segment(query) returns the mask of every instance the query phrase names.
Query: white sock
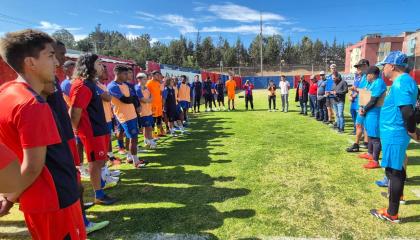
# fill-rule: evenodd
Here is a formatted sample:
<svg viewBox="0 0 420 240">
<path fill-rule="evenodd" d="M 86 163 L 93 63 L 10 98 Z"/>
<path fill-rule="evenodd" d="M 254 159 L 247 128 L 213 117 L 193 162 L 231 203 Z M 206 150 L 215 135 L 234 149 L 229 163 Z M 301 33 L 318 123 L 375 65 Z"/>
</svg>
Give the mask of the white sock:
<svg viewBox="0 0 420 240">
<path fill-rule="evenodd" d="M 138 156 L 136 155 L 132 155 L 132 159 L 134 164 L 137 164 L 135 163 L 139 162 Z"/>
</svg>

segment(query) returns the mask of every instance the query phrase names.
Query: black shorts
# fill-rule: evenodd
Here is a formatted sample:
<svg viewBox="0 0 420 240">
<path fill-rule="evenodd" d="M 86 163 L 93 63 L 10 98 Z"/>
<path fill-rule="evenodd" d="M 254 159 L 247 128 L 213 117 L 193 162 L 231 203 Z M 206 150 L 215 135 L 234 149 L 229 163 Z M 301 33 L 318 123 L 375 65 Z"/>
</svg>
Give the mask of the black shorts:
<svg viewBox="0 0 420 240">
<path fill-rule="evenodd" d="M 326 107 L 330 108 L 331 107 L 332 107 L 333 102 L 333 98 L 326 97 L 326 102 L 325 103 Z"/>
<path fill-rule="evenodd" d="M 224 102 L 224 95 L 222 94 L 218 94 L 217 97 L 217 101 L 220 102 Z"/>
</svg>

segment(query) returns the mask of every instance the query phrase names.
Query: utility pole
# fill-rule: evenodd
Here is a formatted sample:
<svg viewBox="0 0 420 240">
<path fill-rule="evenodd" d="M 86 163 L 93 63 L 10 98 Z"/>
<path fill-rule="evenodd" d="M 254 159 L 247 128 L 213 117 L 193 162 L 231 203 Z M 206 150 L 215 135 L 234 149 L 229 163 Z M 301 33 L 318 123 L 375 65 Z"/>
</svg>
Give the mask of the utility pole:
<svg viewBox="0 0 420 240">
<path fill-rule="evenodd" d="M 260 72 L 261 70 L 261 76 L 263 76 L 263 34 L 262 17 L 262 12 L 260 12 L 260 63 L 261 67 Z"/>
</svg>

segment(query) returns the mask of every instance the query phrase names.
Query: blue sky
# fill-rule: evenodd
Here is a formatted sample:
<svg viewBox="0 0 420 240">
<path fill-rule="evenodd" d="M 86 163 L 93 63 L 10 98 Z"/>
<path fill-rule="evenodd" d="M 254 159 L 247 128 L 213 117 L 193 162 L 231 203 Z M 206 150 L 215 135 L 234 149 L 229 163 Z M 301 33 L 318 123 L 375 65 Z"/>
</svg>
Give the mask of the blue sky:
<svg viewBox="0 0 420 240">
<path fill-rule="evenodd" d="M 259 31 L 259 12 L 263 13 L 264 35 L 281 34 L 285 39 L 289 36 L 296 42 L 305 35 L 323 40 L 331 41 L 336 37 L 339 42 L 350 43 L 359 41 L 361 36 L 368 33 L 382 33 L 388 35 L 398 34 L 404 31 L 413 31 L 420 28 L 420 14 L 416 13 L 420 6 L 420 0 L 354 0 L 350 1 L 314 0 L 275 0 L 213 1 L 207 0 L 185 1 L 168 1 L 161 0 L 145 1 L 123 0 L 118 1 L 102 0 L 74 0 L 70 1 L 48 0 L 39 1 L 19 0 L 10 1 L 0 0 L 0 36 L 6 32 L 30 27 L 40 29 L 50 33 L 61 28 L 66 28 L 75 35 L 76 39 L 84 38 L 98 23 L 102 24 L 102 28 L 106 30 L 117 30 L 129 37 L 134 37 L 143 33 L 149 33 L 154 41 L 167 42 L 183 34 L 188 38 L 194 40 L 198 29 L 202 37 L 213 36 L 216 43 L 219 36 L 223 36 L 233 43 L 239 36 L 247 46 Z"/>
</svg>

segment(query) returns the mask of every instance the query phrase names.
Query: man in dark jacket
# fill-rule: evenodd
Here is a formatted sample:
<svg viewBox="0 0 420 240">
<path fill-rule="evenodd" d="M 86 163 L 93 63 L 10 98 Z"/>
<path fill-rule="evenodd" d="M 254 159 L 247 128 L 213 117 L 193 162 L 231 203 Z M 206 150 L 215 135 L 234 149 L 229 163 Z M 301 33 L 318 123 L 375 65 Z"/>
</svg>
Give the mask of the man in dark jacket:
<svg viewBox="0 0 420 240">
<path fill-rule="evenodd" d="M 194 104 L 193 102 L 194 110 L 195 114 L 197 111 L 196 112 L 197 108 L 199 113 L 200 111 L 200 104 L 202 93 L 202 87 L 203 89 L 202 83 L 201 83 L 198 75 L 197 74 L 194 78 L 194 81 L 192 86 L 194 98 Z"/>
<path fill-rule="evenodd" d="M 344 81 L 339 73 L 334 73 L 332 77 L 334 81 L 332 94 L 336 96 L 333 99 L 333 104 L 332 104 L 334 111 L 336 114 L 336 125 L 339 133 L 344 133 L 345 120 L 344 119 L 344 107 L 345 103 L 346 95 L 348 92 L 348 85 L 346 81 Z"/>
<path fill-rule="evenodd" d="M 300 78 L 300 80 L 297 87 L 295 101 L 300 103 L 300 106 L 301 110 L 300 114 L 307 115 L 307 107 L 308 99 L 309 87 L 309 83 L 306 81 L 305 80 L 303 74 Z"/>
</svg>

